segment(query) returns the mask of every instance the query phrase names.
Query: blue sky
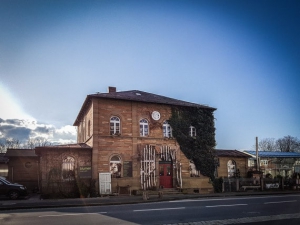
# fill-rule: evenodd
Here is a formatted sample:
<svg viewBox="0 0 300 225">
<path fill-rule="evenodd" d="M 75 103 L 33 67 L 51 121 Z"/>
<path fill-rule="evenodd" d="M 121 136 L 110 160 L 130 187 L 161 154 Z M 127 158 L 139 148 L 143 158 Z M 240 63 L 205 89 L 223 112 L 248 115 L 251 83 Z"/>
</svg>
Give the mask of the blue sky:
<svg viewBox="0 0 300 225">
<path fill-rule="evenodd" d="M 106 92 L 108 86 L 116 86 L 118 91 L 139 90 L 215 107 L 217 147 L 227 149 L 252 149 L 255 143 L 255 137 L 264 138 L 279 138 L 289 135 L 300 138 L 300 103 L 300 93 L 298 89 L 300 82 L 300 1 L 245 1 L 167 1 L 54 1 L 31 1 L 0 0 L 0 117 L 8 125 L 7 119 L 32 120 L 40 127 L 51 127 L 52 131 L 59 130 L 70 140 L 76 136 L 71 127 L 86 96 L 98 92 Z M 2 125 L 0 138 L 8 134 Z"/>
</svg>

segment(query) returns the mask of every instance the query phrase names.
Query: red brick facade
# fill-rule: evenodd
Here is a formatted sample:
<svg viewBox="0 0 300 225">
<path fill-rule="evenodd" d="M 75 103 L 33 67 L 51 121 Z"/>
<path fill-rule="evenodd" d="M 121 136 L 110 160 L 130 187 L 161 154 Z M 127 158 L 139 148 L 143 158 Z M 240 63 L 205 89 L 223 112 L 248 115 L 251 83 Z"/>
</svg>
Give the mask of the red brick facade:
<svg viewBox="0 0 300 225">
<path fill-rule="evenodd" d="M 113 156 L 119 157 L 121 164 L 120 172 L 121 176 L 117 178 L 112 178 L 112 192 L 117 191 L 117 186 L 130 186 L 132 190 L 144 188 L 143 182 L 149 182 L 142 179 L 141 164 L 146 161 L 141 160 L 141 151 L 148 147 L 155 150 L 155 156 L 154 181 L 149 181 L 154 183 L 156 187 L 161 186 L 160 181 L 160 162 L 163 160 L 160 154 L 169 154 L 172 152 L 177 155 L 171 161 L 171 165 L 172 187 L 176 187 L 196 189 L 203 189 L 212 188 L 208 178 L 203 176 L 195 177 L 190 177 L 190 166 L 189 161 L 180 150 L 180 147 L 174 138 L 166 138 L 163 134 L 163 122 L 171 117 L 171 105 L 165 104 L 151 103 L 127 100 L 91 97 L 86 100 L 80 112 L 74 125 L 78 126 L 78 134 L 77 141 L 80 143 L 86 143 L 92 147 L 92 178 L 98 181 L 99 173 L 110 172 L 110 162 Z M 120 134 L 116 135 L 110 135 L 110 120 L 114 115 L 120 119 Z M 144 137 L 140 135 L 140 119 L 146 119 L 149 124 L 149 134 Z M 130 163 L 132 166 L 131 177 L 124 176 L 124 163 Z M 160 114 L 160 120 L 154 120 L 151 115 L 153 111 L 158 111 Z"/>
</svg>

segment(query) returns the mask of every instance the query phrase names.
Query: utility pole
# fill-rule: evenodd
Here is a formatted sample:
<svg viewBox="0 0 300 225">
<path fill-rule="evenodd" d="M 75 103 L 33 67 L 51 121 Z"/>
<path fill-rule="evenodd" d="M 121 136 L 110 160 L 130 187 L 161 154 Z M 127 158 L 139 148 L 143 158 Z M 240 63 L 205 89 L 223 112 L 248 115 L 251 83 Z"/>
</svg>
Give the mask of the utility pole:
<svg viewBox="0 0 300 225">
<path fill-rule="evenodd" d="M 258 149 L 258 137 L 256 137 L 256 168 L 258 172 L 260 170 L 259 165 Z"/>
</svg>

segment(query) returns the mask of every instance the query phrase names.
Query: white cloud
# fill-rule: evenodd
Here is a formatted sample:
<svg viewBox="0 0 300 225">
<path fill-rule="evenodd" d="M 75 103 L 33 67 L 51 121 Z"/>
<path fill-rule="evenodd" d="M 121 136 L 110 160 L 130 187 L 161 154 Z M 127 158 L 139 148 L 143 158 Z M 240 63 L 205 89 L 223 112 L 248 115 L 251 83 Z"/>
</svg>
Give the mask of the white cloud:
<svg viewBox="0 0 300 225">
<path fill-rule="evenodd" d="M 24 144 L 31 139 L 37 139 L 39 138 L 47 141 L 53 144 L 59 144 L 76 143 L 76 128 L 69 125 L 58 128 L 52 125 L 40 123 L 34 120 L 7 119 L 5 120 L 0 118 L 0 140 L 4 141 L 5 139 L 12 138 L 18 140 Z"/>
</svg>

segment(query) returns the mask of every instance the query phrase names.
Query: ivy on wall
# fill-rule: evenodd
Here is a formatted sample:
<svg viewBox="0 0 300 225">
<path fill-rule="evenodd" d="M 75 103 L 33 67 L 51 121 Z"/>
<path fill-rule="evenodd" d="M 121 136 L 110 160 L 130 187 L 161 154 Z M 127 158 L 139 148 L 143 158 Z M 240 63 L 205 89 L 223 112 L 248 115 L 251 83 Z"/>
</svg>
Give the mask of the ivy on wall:
<svg viewBox="0 0 300 225">
<path fill-rule="evenodd" d="M 173 135 L 176 139 L 180 146 L 181 150 L 185 155 L 189 159 L 193 161 L 197 169 L 200 170 L 201 174 L 208 177 L 213 181 L 215 179 L 214 175 L 215 167 L 215 152 L 214 147 L 216 146 L 215 135 L 214 117 L 213 114 L 214 109 L 208 109 L 192 107 L 173 107 L 171 117 L 168 121 L 172 128 Z M 189 134 L 190 126 L 194 126 L 196 129 L 196 137 L 191 137 Z"/>
</svg>

